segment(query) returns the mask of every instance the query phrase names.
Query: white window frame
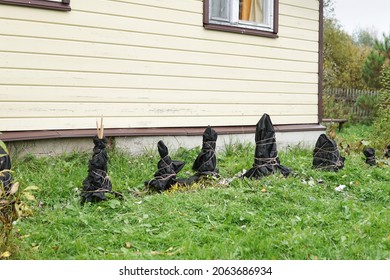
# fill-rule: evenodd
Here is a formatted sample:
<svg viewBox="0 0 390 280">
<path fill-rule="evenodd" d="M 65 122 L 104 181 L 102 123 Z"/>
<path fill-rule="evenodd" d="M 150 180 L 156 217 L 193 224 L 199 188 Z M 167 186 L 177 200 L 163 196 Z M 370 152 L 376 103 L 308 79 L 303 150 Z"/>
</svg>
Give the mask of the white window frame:
<svg viewBox="0 0 390 280">
<path fill-rule="evenodd" d="M 217 17 L 212 17 L 212 1 L 214 0 L 209 0 L 209 13 L 209 24 L 223 25 L 228 26 L 246 29 L 250 29 L 263 31 L 268 32 L 274 32 L 275 30 L 274 17 L 275 9 L 274 5 L 275 1 L 273 0 L 263 0 L 263 13 L 264 23 L 259 23 L 247 21 L 239 20 L 239 0 L 226 0 L 228 7 L 227 6 L 229 17 L 228 19 Z"/>
</svg>

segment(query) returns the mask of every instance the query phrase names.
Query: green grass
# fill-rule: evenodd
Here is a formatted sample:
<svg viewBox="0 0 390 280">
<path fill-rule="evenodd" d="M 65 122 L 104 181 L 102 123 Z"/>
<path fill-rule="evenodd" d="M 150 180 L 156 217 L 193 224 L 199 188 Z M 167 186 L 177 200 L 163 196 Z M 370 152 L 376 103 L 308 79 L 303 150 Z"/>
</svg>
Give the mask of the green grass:
<svg viewBox="0 0 390 280">
<path fill-rule="evenodd" d="M 143 182 L 152 178 L 158 159 L 157 154 L 133 157 L 110 150 L 109 174 L 113 183 L 113 189 L 125 195 L 123 202 L 113 198 L 101 203 L 81 205 L 78 190 L 87 174 L 87 165 L 91 154 L 73 154 L 56 157 L 35 158 L 30 156 L 14 162 L 14 175 L 24 187 L 35 184 L 40 189 L 34 192 L 36 200 L 29 202 L 34 214 L 19 220 L 14 227 L 13 235 L 6 249 L 11 253 L 11 259 L 187 259 L 335 259 L 390 259 L 390 167 L 385 164 L 380 167 L 370 167 L 365 164 L 363 155 L 358 151 L 352 151 L 347 158 L 344 169 L 336 173 L 319 171 L 311 169 L 312 151 L 293 148 L 286 151 L 279 151 L 281 164 L 294 169 L 292 176 L 284 178 L 277 174 L 258 180 L 233 179 L 228 185 L 211 180 L 198 184 L 187 190 L 179 189 L 161 194 L 153 193 L 143 193 Z M 226 146 L 225 150 L 217 155 L 220 173 L 223 178 L 233 178 L 235 174 L 251 167 L 253 160 L 254 146 L 237 144 Z M 180 149 L 171 157 L 188 163 L 177 177 L 187 177 L 192 173 L 190 168 L 200 148 L 192 150 Z M 344 143 L 357 141 L 364 133 L 369 134 L 369 127 L 349 127 L 337 138 Z M 334 189 L 341 184 L 348 186 L 341 193 Z"/>
</svg>

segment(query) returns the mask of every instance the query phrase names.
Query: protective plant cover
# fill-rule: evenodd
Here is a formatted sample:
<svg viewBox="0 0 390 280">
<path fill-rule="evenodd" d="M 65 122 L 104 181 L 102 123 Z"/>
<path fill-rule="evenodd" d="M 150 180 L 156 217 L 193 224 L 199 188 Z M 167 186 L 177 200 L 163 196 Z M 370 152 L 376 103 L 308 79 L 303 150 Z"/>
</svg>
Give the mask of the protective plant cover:
<svg viewBox="0 0 390 280">
<path fill-rule="evenodd" d="M 270 175 L 279 171 L 285 176 L 287 176 L 291 173 L 290 169 L 286 167 L 281 165 L 278 156 L 277 147 L 274 128 L 269 115 L 267 114 L 263 114 L 256 127 L 255 139 L 256 145 L 254 158 L 254 162 L 252 168 L 242 175 L 244 177 L 251 178 L 255 179 Z"/>
<path fill-rule="evenodd" d="M 335 141 L 331 139 L 325 134 L 321 134 L 317 140 L 313 153 L 313 168 L 326 170 L 329 171 L 334 171 L 336 172 L 344 167 L 345 158 L 341 156 Z"/>
<path fill-rule="evenodd" d="M 365 162 L 371 166 L 375 166 L 376 165 L 375 150 L 372 148 L 366 148 L 363 150 L 363 154 L 364 154 L 366 158 Z"/>
<path fill-rule="evenodd" d="M 390 156 L 390 145 L 388 145 L 384 152 L 384 156 L 385 158 L 389 158 Z"/>
<path fill-rule="evenodd" d="M 216 143 L 218 136 L 217 132 L 209 126 L 208 126 L 203 133 L 202 146 L 201 152 L 198 155 L 193 164 L 192 168 L 196 173 L 187 180 L 186 183 L 189 184 L 196 181 L 202 177 L 202 176 L 206 176 L 210 175 L 214 177 L 219 177 L 217 166 L 217 159 L 215 150 L 216 146 Z"/>
<path fill-rule="evenodd" d="M 159 161 L 157 165 L 158 171 L 154 174 L 154 178 L 152 180 L 145 182 L 145 186 L 147 186 L 156 191 L 160 192 L 164 191 L 168 189 L 173 185 L 180 182 L 176 178 L 177 173 L 184 167 L 185 163 L 180 161 L 172 160 L 169 154 L 168 149 L 162 140 L 160 140 L 157 145 L 158 151 L 161 159 Z"/>
<path fill-rule="evenodd" d="M 10 175 L 11 165 L 11 160 L 9 155 L 0 145 L 0 188 L 3 187 L 3 189 L 7 192 L 11 186 L 12 184 L 13 179 L 11 173 Z"/>
<path fill-rule="evenodd" d="M 106 200 L 105 194 L 111 192 L 112 186 L 110 179 L 107 174 L 107 165 L 109 157 L 106 150 L 107 140 L 105 137 L 100 138 L 96 135 L 93 139 L 94 146 L 92 158 L 90 159 L 88 167 L 88 174 L 87 178 L 83 182 L 83 189 L 81 193 L 81 202 L 96 202 Z"/>
</svg>

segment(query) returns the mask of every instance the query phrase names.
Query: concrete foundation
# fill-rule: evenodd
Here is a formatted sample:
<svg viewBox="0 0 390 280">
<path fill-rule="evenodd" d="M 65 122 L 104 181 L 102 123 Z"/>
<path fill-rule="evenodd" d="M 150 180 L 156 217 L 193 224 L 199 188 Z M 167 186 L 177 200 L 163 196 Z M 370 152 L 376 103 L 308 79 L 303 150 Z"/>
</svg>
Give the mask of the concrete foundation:
<svg viewBox="0 0 390 280">
<path fill-rule="evenodd" d="M 52 156 L 74 152 L 90 152 L 93 147 L 92 138 L 65 138 L 61 139 L 52 139 L 21 141 L 7 142 L 7 146 L 10 151 L 11 156 L 16 157 L 24 156 L 29 154 L 37 156 Z M 114 145 L 119 150 L 134 155 L 157 152 L 157 142 L 162 139 L 171 153 L 181 147 L 191 149 L 202 145 L 202 136 L 137 136 L 135 137 L 110 137 L 109 145 Z M 309 149 L 314 149 L 315 144 L 319 136 L 324 131 L 301 131 L 297 132 L 277 132 L 276 135 L 277 146 L 279 151 L 289 147 L 298 146 Z M 229 134 L 227 135 L 219 135 L 216 147 L 217 152 L 223 151 L 226 145 L 230 145 L 240 143 L 250 143 L 254 145 L 255 141 L 255 134 Z"/>
</svg>

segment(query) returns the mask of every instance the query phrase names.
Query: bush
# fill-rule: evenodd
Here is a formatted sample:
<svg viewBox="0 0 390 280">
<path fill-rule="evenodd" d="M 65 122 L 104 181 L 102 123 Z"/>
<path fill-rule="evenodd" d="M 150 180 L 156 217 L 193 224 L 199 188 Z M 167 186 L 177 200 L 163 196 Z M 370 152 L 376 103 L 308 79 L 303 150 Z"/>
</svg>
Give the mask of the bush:
<svg viewBox="0 0 390 280">
<path fill-rule="evenodd" d="M 349 123 L 355 123 L 372 124 L 377 114 L 379 101 L 377 92 L 373 91 L 353 89 L 332 89 L 330 90 L 325 90 L 323 97 L 323 114 L 324 118 L 336 118 L 347 119 Z"/>
<path fill-rule="evenodd" d="M 345 103 L 339 102 L 334 95 L 327 94 L 323 94 L 323 114 L 325 118 L 341 118 L 352 119 L 352 109 L 350 106 L 346 106 Z"/>
<path fill-rule="evenodd" d="M 379 106 L 378 108 L 377 117 L 374 122 L 374 128 L 375 132 L 373 141 L 378 149 L 383 149 L 389 144 L 390 140 L 390 66 L 382 68 L 381 77 L 381 82 L 382 88 L 379 94 Z"/>
</svg>

